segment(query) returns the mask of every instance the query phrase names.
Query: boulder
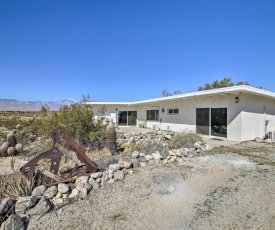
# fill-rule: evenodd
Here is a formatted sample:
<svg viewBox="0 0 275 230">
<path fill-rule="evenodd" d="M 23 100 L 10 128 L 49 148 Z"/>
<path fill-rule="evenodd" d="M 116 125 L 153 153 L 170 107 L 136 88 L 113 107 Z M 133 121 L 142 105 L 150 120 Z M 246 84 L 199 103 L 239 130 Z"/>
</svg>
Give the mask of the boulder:
<svg viewBox="0 0 275 230">
<path fill-rule="evenodd" d="M 179 157 L 182 157 L 183 155 L 183 149 L 179 149 L 176 151 L 176 155 Z"/>
<path fill-rule="evenodd" d="M 58 192 L 55 197 L 56 198 L 61 198 L 62 197 L 62 193 L 60 192 Z"/>
<path fill-rule="evenodd" d="M 170 156 L 176 156 L 176 151 L 174 150 L 170 150 L 169 153 Z"/>
<path fill-rule="evenodd" d="M 84 183 L 80 182 L 79 182 L 76 187 L 76 190 L 77 188 L 80 192 L 84 187 Z"/>
<path fill-rule="evenodd" d="M 59 183 L 58 186 L 58 191 L 62 193 L 67 193 L 69 190 L 70 189 L 68 185 L 64 183 Z"/>
<path fill-rule="evenodd" d="M 167 161 L 170 162 L 175 162 L 177 158 L 177 156 L 171 156 L 171 158 Z"/>
<path fill-rule="evenodd" d="M 188 152 L 187 151 L 183 151 L 182 154 L 185 158 L 186 157 L 188 156 Z"/>
<path fill-rule="evenodd" d="M 15 208 L 16 200 L 14 199 L 8 198 L 4 198 L 6 199 L 0 199 L 0 223 L 6 219 L 7 219 L 8 216 L 15 213 Z"/>
<path fill-rule="evenodd" d="M 25 229 L 23 220 L 22 219 L 18 214 L 11 214 L 7 220 L 2 223 L 0 230 L 23 230 Z"/>
<path fill-rule="evenodd" d="M 83 187 L 81 191 L 79 191 L 79 197 L 83 199 L 86 199 L 87 197 L 88 192 L 86 188 Z"/>
<path fill-rule="evenodd" d="M 56 186 L 52 186 L 50 187 L 44 192 L 44 196 L 48 197 L 50 199 L 54 197 L 56 195 L 58 191 L 57 192 L 57 187 Z"/>
<path fill-rule="evenodd" d="M 94 159 L 93 162 L 96 163 L 96 164 L 101 171 L 104 171 L 105 169 L 109 169 L 109 165 L 117 163 L 121 156 L 119 155 L 115 155 L 113 156 L 107 157 L 103 159 L 102 158 Z"/>
<path fill-rule="evenodd" d="M 81 176 L 77 178 L 75 182 L 75 186 L 76 185 L 80 182 L 85 183 L 87 183 L 89 179 L 89 176 Z"/>
<path fill-rule="evenodd" d="M 144 153 L 139 153 L 139 157 L 145 157 L 146 154 Z"/>
<path fill-rule="evenodd" d="M 195 149 L 201 149 L 201 144 L 199 142 L 195 142 L 193 146 Z"/>
<path fill-rule="evenodd" d="M 153 156 L 151 155 L 146 155 L 145 158 L 148 162 L 149 161 L 153 159 Z"/>
<path fill-rule="evenodd" d="M 37 204 L 27 212 L 27 214 L 32 216 L 33 215 L 41 215 L 47 212 L 53 208 L 51 207 L 53 207 L 51 202 L 50 199 L 49 199 L 45 197 L 41 197 Z"/>
<path fill-rule="evenodd" d="M 207 151 L 211 150 L 211 148 L 210 144 L 205 144 L 205 150 Z"/>
<path fill-rule="evenodd" d="M 91 184 L 87 183 L 85 183 L 84 186 L 85 189 L 86 187 L 88 194 L 92 189 L 93 188 Z"/>
<path fill-rule="evenodd" d="M 132 164 L 134 169 L 135 168 L 140 167 L 140 163 L 139 159 L 132 159 Z"/>
<path fill-rule="evenodd" d="M 172 136 L 170 135 L 165 135 L 165 137 L 167 140 L 171 140 Z"/>
<path fill-rule="evenodd" d="M 64 199 L 62 198 L 56 198 L 56 196 L 53 200 L 54 203 L 56 204 L 60 204 L 64 203 Z"/>
<path fill-rule="evenodd" d="M 21 143 L 17 143 L 15 146 L 15 150 L 19 153 L 22 153 L 23 151 L 23 145 Z"/>
<path fill-rule="evenodd" d="M 140 166 L 143 167 L 144 167 L 148 164 L 145 162 L 140 162 Z"/>
<path fill-rule="evenodd" d="M 5 142 L 1 145 L 0 150 L 0 156 L 8 156 L 8 155 L 7 151 L 9 147 L 9 143 L 7 142 Z"/>
<path fill-rule="evenodd" d="M 42 196 L 46 190 L 46 186 L 44 185 L 40 185 L 42 186 L 37 186 L 32 192 L 31 196 Z"/>
<path fill-rule="evenodd" d="M 9 147 L 7 150 L 8 157 L 9 156 L 14 156 L 16 152 L 16 149 L 13 147 Z"/>
<path fill-rule="evenodd" d="M 73 198 L 71 199 L 77 198 L 79 194 L 79 190 L 76 188 L 74 188 L 69 196 L 69 198 Z"/>
<path fill-rule="evenodd" d="M 152 157 L 156 160 L 162 159 L 162 157 L 160 153 L 158 152 L 154 152 L 156 153 L 152 153 Z"/>
<path fill-rule="evenodd" d="M 89 181 L 90 186 L 91 185 L 93 189 L 97 189 L 100 188 L 100 184 L 96 182 L 93 178 L 90 178 Z"/>
<path fill-rule="evenodd" d="M 138 151 L 134 151 L 132 154 L 132 158 L 138 158 L 139 156 L 139 152 Z"/>
<path fill-rule="evenodd" d="M 122 181 L 125 177 L 125 176 L 123 172 L 124 171 L 119 170 L 115 172 L 114 175 L 114 179 L 117 181 Z"/>
<path fill-rule="evenodd" d="M 109 179 L 107 182 L 108 184 L 112 184 L 115 183 L 115 179 L 111 178 L 113 179 Z"/>
<path fill-rule="evenodd" d="M 121 158 L 118 162 L 118 164 L 122 166 L 122 167 L 127 169 L 131 168 L 132 164 L 131 158 L 125 157 Z"/>
<path fill-rule="evenodd" d="M 95 179 L 99 178 L 103 176 L 103 173 L 101 172 L 95 172 L 97 173 L 92 173 L 90 177 L 94 179 Z"/>
<path fill-rule="evenodd" d="M 114 172 L 122 168 L 121 165 L 117 164 L 110 164 L 109 167 L 109 169 L 114 171 Z"/>
</svg>

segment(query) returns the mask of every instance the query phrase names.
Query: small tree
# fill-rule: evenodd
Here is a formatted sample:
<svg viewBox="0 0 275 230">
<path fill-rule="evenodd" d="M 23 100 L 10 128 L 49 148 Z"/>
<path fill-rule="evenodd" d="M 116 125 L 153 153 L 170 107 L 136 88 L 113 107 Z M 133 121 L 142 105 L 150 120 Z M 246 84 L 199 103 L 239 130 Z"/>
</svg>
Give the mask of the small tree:
<svg viewBox="0 0 275 230">
<path fill-rule="evenodd" d="M 42 116 L 46 116 L 48 111 L 49 111 L 49 107 L 48 104 L 46 104 L 41 107 L 40 112 Z"/>
<path fill-rule="evenodd" d="M 165 88 L 162 92 L 162 96 L 164 97 L 176 95 L 182 94 L 182 91 L 180 90 L 175 90 L 173 91 L 175 92 L 171 93 L 166 89 Z"/>
<path fill-rule="evenodd" d="M 201 91 L 206 90 L 219 88 L 228 87 L 236 85 L 251 85 L 246 81 L 242 81 L 238 82 L 235 84 L 232 80 L 231 78 L 225 78 L 221 80 L 217 80 L 213 81 L 210 85 L 210 83 L 206 83 L 204 86 L 200 86 L 198 87 L 198 91 Z"/>
</svg>

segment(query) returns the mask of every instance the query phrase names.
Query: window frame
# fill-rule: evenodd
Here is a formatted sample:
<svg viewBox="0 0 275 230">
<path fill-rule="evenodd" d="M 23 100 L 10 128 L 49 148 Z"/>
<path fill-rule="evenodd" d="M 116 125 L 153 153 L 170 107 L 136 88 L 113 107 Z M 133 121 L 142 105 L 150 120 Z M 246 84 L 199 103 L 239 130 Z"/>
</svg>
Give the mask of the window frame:
<svg viewBox="0 0 275 230">
<path fill-rule="evenodd" d="M 159 109 L 147 109 L 146 112 L 146 120 L 149 121 L 159 121 Z M 147 119 L 149 118 L 148 115 L 148 111 L 150 114 L 150 111 L 154 111 L 154 119 Z"/>
<path fill-rule="evenodd" d="M 167 115 L 179 115 L 179 108 L 177 107 L 173 108 L 168 108 L 167 111 Z M 170 111 L 171 110 L 174 112 L 170 113 Z M 177 110 L 177 112 L 174 111 Z"/>
</svg>

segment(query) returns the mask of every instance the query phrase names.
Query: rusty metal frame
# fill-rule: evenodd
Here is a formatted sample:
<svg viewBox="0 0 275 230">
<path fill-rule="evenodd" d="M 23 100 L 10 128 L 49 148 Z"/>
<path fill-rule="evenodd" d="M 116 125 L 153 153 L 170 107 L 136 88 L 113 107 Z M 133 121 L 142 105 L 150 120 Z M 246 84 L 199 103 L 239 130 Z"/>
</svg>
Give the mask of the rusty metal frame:
<svg viewBox="0 0 275 230">
<path fill-rule="evenodd" d="M 43 159 L 47 159 L 51 160 L 50 173 L 56 175 L 58 174 L 61 161 L 63 154 L 57 147 L 57 143 L 61 145 L 62 141 L 60 137 L 62 133 L 66 142 L 66 147 L 65 147 L 68 151 L 72 151 L 76 153 L 77 159 L 84 164 L 80 166 L 76 163 L 74 167 L 67 178 L 62 182 L 68 182 L 74 180 L 78 176 L 84 175 L 88 175 L 98 170 L 97 165 L 85 154 L 86 152 L 85 148 L 80 145 L 71 138 L 64 128 L 58 127 L 57 129 L 53 130 L 52 135 L 53 142 L 53 146 L 51 150 L 45 152 L 35 157 L 19 169 L 30 181 L 34 178 L 35 174 L 35 170 L 37 165 L 39 161 Z M 52 177 L 48 177 L 46 176 L 43 180 L 38 182 L 38 184 L 43 184 L 47 185 L 60 183 L 61 181 L 57 181 Z"/>
</svg>

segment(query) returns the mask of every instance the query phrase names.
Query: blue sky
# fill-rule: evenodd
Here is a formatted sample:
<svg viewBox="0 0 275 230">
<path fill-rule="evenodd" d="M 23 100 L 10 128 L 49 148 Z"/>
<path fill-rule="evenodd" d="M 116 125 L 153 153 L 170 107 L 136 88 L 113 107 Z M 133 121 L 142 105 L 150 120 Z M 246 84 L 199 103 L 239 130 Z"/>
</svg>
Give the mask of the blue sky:
<svg viewBox="0 0 275 230">
<path fill-rule="evenodd" d="M 262 86 L 265 90 L 275 91 L 275 0 L 133 0 L 0 0 L 0 98 L 10 98 L 20 100 L 58 100 L 68 98 L 80 100 L 82 95 L 90 95 L 92 100 L 103 101 L 132 101 L 160 97 L 164 88 L 169 91 L 180 90 L 187 92 L 197 91 L 199 85 L 229 76 L 235 81 L 248 81 L 253 86 Z"/>
</svg>

